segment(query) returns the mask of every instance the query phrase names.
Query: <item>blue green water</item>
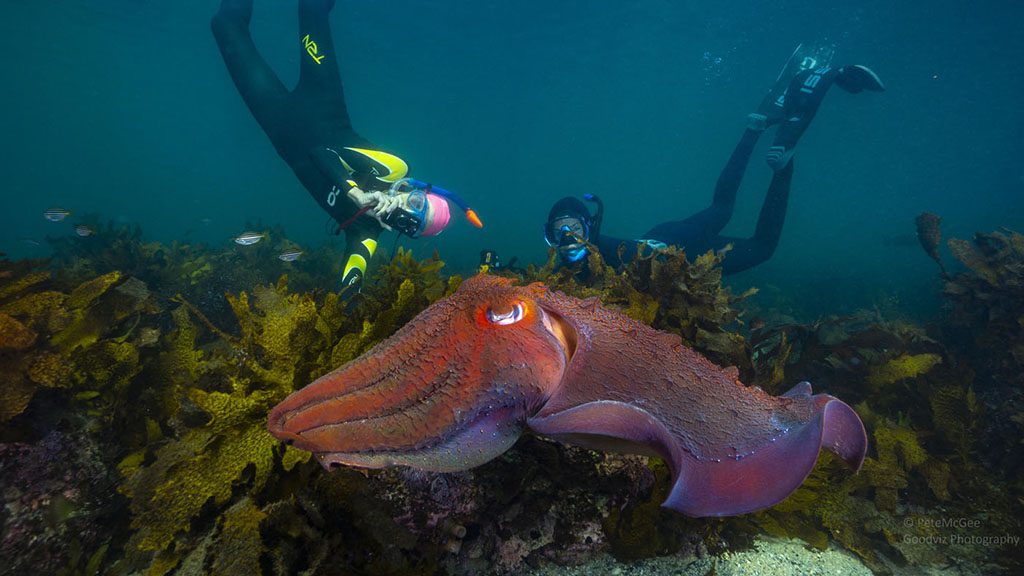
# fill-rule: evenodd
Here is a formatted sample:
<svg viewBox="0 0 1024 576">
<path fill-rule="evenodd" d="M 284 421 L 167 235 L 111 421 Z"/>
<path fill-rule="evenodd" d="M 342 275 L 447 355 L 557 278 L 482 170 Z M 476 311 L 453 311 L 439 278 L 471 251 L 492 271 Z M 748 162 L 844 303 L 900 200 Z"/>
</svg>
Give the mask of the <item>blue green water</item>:
<svg viewBox="0 0 1024 576">
<path fill-rule="evenodd" d="M 469 198 L 487 225 L 480 231 L 459 220 L 437 239 L 406 242 L 425 254 L 437 247 L 456 273 L 471 271 L 482 247 L 494 248 L 506 259 L 541 262 L 547 252 L 540 231 L 550 203 L 564 194 L 598 193 L 607 201 L 604 232 L 630 238 L 662 220 L 680 218 L 706 206 L 720 169 L 758 101 L 797 42 L 834 44 L 837 62 L 871 65 L 889 87 L 884 94 L 831 93 L 799 147 L 786 230 L 773 260 L 729 282 L 773 288 L 823 310 L 896 301 L 925 312 L 937 305 L 936 267 L 916 245 L 893 247 L 887 239 L 913 233 L 913 217 L 924 209 L 943 216 L 946 236 L 968 237 L 977 230 L 1024 229 L 1024 129 L 1021 6 L 1015 2 L 966 3 L 952 0 L 917 3 L 865 0 L 837 3 L 739 1 L 735 2 L 404 1 L 339 3 L 331 17 L 353 124 L 364 137 L 407 158 L 416 176 L 439 183 Z M 0 94 L 0 182 L 0 250 L 16 257 L 47 255 L 45 236 L 73 235 L 73 220 L 85 214 L 141 224 L 148 239 L 227 243 L 249 223 L 282 224 L 293 239 L 308 246 L 332 240 L 325 232 L 325 216 L 276 154 L 235 91 L 209 31 L 213 1 L 164 2 L 123 0 L 34 2 L 2 0 L 0 4 L 0 66 L 6 79 Z M 297 78 L 299 47 L 293 2 L 257 2 L 252 28 L 257 45 L 288 86 Z M 770 173 L 758 154 L 747 175 L 728 234 L 750 235 Z M 65 223 L 46 222 L 41 213 L 54 204 L 76 211 Z"/>
</svg>

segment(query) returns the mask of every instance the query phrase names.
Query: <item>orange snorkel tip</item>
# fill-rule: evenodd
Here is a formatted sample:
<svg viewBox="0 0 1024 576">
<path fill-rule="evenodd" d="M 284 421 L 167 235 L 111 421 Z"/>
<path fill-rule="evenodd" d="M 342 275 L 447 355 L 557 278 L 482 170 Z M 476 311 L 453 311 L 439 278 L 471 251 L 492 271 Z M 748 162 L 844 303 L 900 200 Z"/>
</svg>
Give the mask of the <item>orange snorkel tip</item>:
<svg viewBox="0 0 1024 576">
<path fill-rule="evenodd" d="M 466 217 L 472 225 L 478 228 L 482 228 L 483 224 L 479 217 L 458 194 L 426 182 L 410 178 L 407 179 L 415 187 L 420 189 L 426 192 L 441 196 L 451 201 L 464 210 Z"/>
</svg>

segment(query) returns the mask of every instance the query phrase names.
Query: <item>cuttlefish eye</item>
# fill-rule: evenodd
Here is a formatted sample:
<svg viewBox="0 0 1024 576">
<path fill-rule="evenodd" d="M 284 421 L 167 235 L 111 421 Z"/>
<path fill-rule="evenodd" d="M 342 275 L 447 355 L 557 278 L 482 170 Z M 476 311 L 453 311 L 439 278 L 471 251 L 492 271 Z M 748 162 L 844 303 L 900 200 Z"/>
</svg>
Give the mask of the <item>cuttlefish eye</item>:
<svg viewBox="0 0 1024 576">
<path fill-rule="evenodd" d="M 517 302 L 510 307 L 504 309 L 500 308 L 490 307 L 487 309 L 486 316 L 491 323 L 499 325 L 511 325 L 521 320 L 524 315 L 524 309 L 522 304 Z"/>
</svg>

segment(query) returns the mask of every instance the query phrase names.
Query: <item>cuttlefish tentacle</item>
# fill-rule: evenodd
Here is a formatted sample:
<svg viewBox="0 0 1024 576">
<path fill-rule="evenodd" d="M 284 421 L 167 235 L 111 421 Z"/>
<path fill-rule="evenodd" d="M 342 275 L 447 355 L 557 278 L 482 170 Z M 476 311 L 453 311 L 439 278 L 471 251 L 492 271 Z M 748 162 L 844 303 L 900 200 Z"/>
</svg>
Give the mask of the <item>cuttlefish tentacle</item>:
<svg viewBox="0 0 1024 576">
<path fill-rule="evenodd" d="M 480 465 L 507 450 L 527 426 L 538 433 L 592 448 L 656 455 L 670 463 L 675 485 L 664 505 L 693 516 L 718 516 L 744 513 L 774 505 L 796 489 L 809 473 L 822 446 L 834 452 L 856 470 L 864 459 L 867 442 L 861 419 L 845 404 L 829 395 L 813 395 L 805 382 L 779 398 L 742 384 L 734 367 L 722 369 L 682 344 L 679 337 L 659 332 L 591 299 L 583 301 L 533 285 L 522 287 L 497 277 L 479 276 L 466 280 L 453 296 L 435 303 L 396 334 L 364 355 L 290 396 L 270 413 L 269 428 L 275 436 L 315 453 L 325 466 L 337 464 L 368 467 L 406 465 L 428 470 L 453 471 Z"/>
<path fill-rule="evenodd" d="M 489 320 L 488 314 L 498 319 L 503 312 L 515 312 L 515 308 L 504 309 L 499 294 L 487 298 L 492 290 L 504 290 L 504 283 L 481 283 L 475 292 L 462 291 L 431 306 L 403 328 L 363 356 L 322 377 L 276 406 L 269 416 L 269 429 L 276 437 L 317 455 L 325 465 L 336 464 L 370 467 L 406 465 L 428 470 L 442 471 L 463 470 L 483 463 L 506 451 L 522 433 L 528 413 L 535 412 L 554 384 L 560 381 L 567 360 L 559 340 L 544 327 L 543 312 L 535 305 L 524 306 L 517 323 L 532 326 L 525 337 Z M 491 330 L 484 338 L 471 334 Z"/>
</svg>

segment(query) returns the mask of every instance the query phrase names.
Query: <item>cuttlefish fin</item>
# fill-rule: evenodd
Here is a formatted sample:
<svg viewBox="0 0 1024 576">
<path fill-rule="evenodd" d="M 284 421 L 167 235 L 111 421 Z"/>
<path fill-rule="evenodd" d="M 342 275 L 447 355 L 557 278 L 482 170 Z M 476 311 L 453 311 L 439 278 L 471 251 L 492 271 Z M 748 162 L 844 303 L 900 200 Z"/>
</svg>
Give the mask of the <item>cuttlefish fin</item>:
<svg viewBox="0 0 1024 576">
<path fill-rule="evenodd" d="M 650 413 L 630 404 L 611 400 L 589 402 L 546 416 L 529 418 L 526 423 L 535 433 L 595 450 L 653 455 L 672 461 L 679 459 L 677 443 L 669 430 Z"/>
<path fill-rule="evenodd" d="M 579 405 L 555 414 L 527 420 L 530 428 L 541 434 L 596 449 L 653 454 L 664 458 L 673 471 L 673 488 L 663 505 L 694 517 L 738 515 L 763 509 L 778 503 L 799 487 L 815 464 L 820 448 L 824 447 L 836 453 L 854 469 L 859 469 L 864 457 L 867 441 L 863 427 L 855 412 L 846 404 L 830 396 L 813 396 L 818 411 L 813 418 L 743 458 L 700 459 L 683 449 L 668 428 L 651 414 L 636 406 L 616 401 L 598 401 Z M 792 391 L 793 396 L 809 395 L 810 388 L 802 384 Z"/>
<path fill-rule="evenodd" d="M 452 472 L 464 470 L 484 464 L 508 450 L 522 434 L 523 427 L 515 409 L 503 408 L 480 414 L 468 424 L 460 428 L 451 436 L 435 444 L 410 450 L 353 452 L 325 452 L 315 454 L 321 464 L 328 469 L 336 465 L 341 465 L 365 468 L 380 468 L 397 465 L 438 472 Z"/>
</svg>

